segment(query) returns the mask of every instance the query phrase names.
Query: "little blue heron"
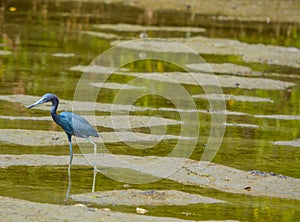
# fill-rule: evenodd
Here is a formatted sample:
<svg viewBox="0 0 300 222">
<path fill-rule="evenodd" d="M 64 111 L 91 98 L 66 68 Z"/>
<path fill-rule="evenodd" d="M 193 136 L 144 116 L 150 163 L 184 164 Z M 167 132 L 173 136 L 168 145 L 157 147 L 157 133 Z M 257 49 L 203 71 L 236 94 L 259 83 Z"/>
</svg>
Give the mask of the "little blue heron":
<svg viewBox="0 0 300 222">
<path fill-rule="evenodd" d="M 58 115 L 56 111 L 58 107 L 59 101 L 58 97 L 55 94 L 47 93 L 39 100 L 33 104 L 27 107 L 29 109 L 35 106 L 48 102 L 52 102 L 52 106 L 50 110 L 51 115 L 55 123 L 56 123 L 66 132 L 69 144 L 70 152 L 70 160 L 68 170 L 68 174 L 70 179 L 70 170 L 73 158 L 72 143 L 71 137 L 74 136 L 84 138 L 89 142 L 93 144 L 94 148 L 94 154 L 96 159 L 97 148 L 96 144 L 89 138 L 90 136 L 95 137 L 99 137 L 98 133 L 91 125 L 88 121 L 81 116 L 71 112 L 63 112 Z M 94 179 L 97 171 L 96 165 L 96 161 L 94 164 Z M 94 181 L 92 191 L 94 193 Z"/>
</svg>

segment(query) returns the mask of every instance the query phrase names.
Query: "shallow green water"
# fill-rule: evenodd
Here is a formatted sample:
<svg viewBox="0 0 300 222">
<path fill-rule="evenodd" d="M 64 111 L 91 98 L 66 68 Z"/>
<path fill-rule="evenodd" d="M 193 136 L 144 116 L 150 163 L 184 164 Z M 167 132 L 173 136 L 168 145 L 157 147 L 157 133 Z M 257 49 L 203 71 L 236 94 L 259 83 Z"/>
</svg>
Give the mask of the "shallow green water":
<svg viewBox="0 0 300 222">
<path fill-rule="evenodd" d="M 0 16 L 0 50 L 12 51 L 12 55 L 0 55 L 0 95 L 21 94 L 40 96 L 48 92 L 56 93 L 61 99 L 73 100 L 76 84 L 83 73 L 69 70 L 72 66 L 87 65 L 98 55 L 110 47 L 110 40 L 82 34 L 81 30 L 94 30 L 92 25 L 98 23 L 137 23 L 141 10 L 119 5 L 83 3 L 53 1 L 47 3 L 47 12 L 42 10 L 43 6 L 29 1 L 14 1 L 4 5 L 4 14 Z M 244 128 L 233 126 L 228 126 L 221 146 L 213 162 L 245 170 L 255 169 L 300 178 L 300 147 L 282 146 L 275 145 L 271 142 L 299 138 L 299 120 L 285 120 L 257 118 L 252 115 L 267 114 L 300 115 L 300 86 L 296 85 L 290 89 L 282 90 L 251 90 L 236 88 L 223 88 L 224 93 L 229 94 L 266 97 L 274 101 L 273 103 L 259 103 L 232 101 L 226 101 L 227 110 L 248 113 L 249 115 L 227 115 L 227 123 L 257 124 L 260 128 Z M 231 194 L 213 190 L 184 185 L 165 179 L 155 183 L 131 186 L 135 188 L 146 189 L 176 189 L 226 200 L 229 204 L 198 204 L 180 207 L 147 207 L 149 215 L 166 216 L 197 220 L 222 219 L 235 219 L 243 221 L 294 221 L 300 217 L 299 201 Z M 20 198 L 38 202 L 63 203 L 67 186 L 67 165 L 63 167 L 11 167 L 0 170 L 0 195 Z M 293 35 L 287 37 L 283 31 L 277 36 L 268 32 L 272 27 L 261 24 L 246 23 L 222 24 L 208 26 L 206 20 L 196 19 L 194 24 L 186 23 L 182 20 L 162 19 L 167 16 L 173 16 L 173 13 L 161 14 L 162 22 L 157 25 L 204 25 L 207 30 L 203 36 L 231 38 L 253 43 L 268 43 L 280 45 L 299 47 L 299 26 L 290 24 L 274 24 L 273 29 L 280 27 L 282 30 L 293 29 Z M 264 71 L 266 76 L 271 72 L 283 73 L 282 77 L 271 77 L 275 79 L 288 81 L 300 84 L 300 78 L 291 78 L 284 74 L 300 75 L 300 70 L 295 68 L 251 63 L 246 65 L 238 56 L 202 55 L 207 62 L 221 63 L 228 62 L 248 66 L 257 71 Z M 29 147 L 0 142 L 0 154 L 34 154 L 69 155 L 68 147 L 58 146 Z M 117 154 L 166 156 L 177 141 L 163 141 L 153 149 L 145 150 L 133 149 L 122 143 L 107 144 L 111 151 Z M 48 121 L 6 120 L 0 118 L 0 129 L 61 130 L 53 123 Z M 72 170 L 72 193 L 90 192 L 92 181 L 92 168 L 74 166 Z M 0 101 L 0 116 L 48 116 L 50 111 L 32 110 L 28 111 L 22 104 Z M 181 71 L 178 67 L 165 63 L 154 61 L 142 61 L 125 66 L 135 72 L 154 72 Z M 210 116 L 199 112 L 200 126 L 200 139 L 191 157 L 196 160 L 200 158 L 209 135 Z M 162 97 L 146 96 L 136 101 L 136 105 L 156 108 L 173 106 Z M 98 174 L 96 190 L 124 189 L 123 184 Z M 181 119 L 177 111 L 136 111 L 132 115 L 159 115 L 174 119 Z M 98 97 L 98 102 L 112 102 L 118 90 L 102 89 Z M 184 37 L 187 33 L 175 32 L 149 32 L 150 37 Z M 132 78 L 116 74 L 108 81 L 125 83 Z M 108 206 L 114 210 L 134 213 L 136 207 Z M 184 85 L 190 94 L 198 94 L 202 92 L 201 87 Z M 206 100 L 195 100 L 198 109 L 206 110 L 209 106 Z M 112 32 L 124 38 L 137 37 L 139 33 L 131 32 L 126 33 Z M 168 126 L 167 130 L 168 134 L 178 134 L 181 126 Z M 70 57 L 54 57 L 52 53 L 75 53 Z M 18 8 L 15 12 L 8 11 L 9 5 Z M 99 131 L 111 131 L 114 129 L 97 127 Z M 97 111 L 96 115 L 109 115 L 109 113 Z M 148 132 L 147 128 L 136 129 L 141 132 Z M 76 145 L 73 152 L 81 153 Z M 78 15 L 71 15 L 72 10 L 79 13 Z M 186 216 L 181 213 L 188 212 L 192 215 Z M 242 36 L 240 27 L 244 27 Z"/>
</svg>

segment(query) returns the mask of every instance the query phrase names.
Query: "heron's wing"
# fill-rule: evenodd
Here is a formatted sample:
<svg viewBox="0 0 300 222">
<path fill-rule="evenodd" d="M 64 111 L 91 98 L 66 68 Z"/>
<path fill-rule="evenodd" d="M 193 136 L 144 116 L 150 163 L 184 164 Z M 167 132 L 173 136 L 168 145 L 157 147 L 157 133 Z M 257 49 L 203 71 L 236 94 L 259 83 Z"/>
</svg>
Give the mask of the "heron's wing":
<svg viewBox="0 0 300 222">
<path fill-rule="evenodd" d="M 61 115 L 65 116 L 69 123 L 71 123 L 71 127 L 73 132 L 72 136 L 73 135 L 80 137 L 87 138 L 90 136 L 98 137 L 98 133 L 91 125 L 88 121 L 81 116 L 73 113 L 68 112 L 64 112 L 59 115 Z"/>
<path fill-rule="evenodd" d="M 62 112 L 59 116 L 59 122 L 58 124 L 62 127 L 65 132 L 71 135 L 74 135 L 74 131 L 72 121 L 72 113 L 70 112 Z"/>
</svg>

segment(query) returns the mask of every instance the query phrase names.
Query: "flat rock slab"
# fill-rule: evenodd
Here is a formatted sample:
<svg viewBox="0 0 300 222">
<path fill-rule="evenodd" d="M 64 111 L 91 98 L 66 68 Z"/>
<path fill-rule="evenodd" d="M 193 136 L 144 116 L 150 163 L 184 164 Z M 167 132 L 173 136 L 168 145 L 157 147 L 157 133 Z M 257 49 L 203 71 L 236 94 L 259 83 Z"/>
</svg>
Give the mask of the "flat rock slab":
<svg viewBox="0 0 300 222">
<path fill-rule="evenodd" d="M 196 71 L 212 73 L 232 74 L 236 75 L 247 76 L 259 76 L 262 74 L 261 73 L 254 71 L 250 68 L 246 66 L 237 65 L 232 63 L 221 63 L 223 64 L 215 63 L 196 63 L 192 64 L 187 64 L 186 67 L 192 70 Z"/>
<path fill-rule="evenodd" d="M 254 117 L 259 118 L 271 119 L 286 120 L 300 120 L 300 116 L 292 115 L 287 115 L 276 114 L 272 115 L 254 115 Z"/>
<path fill-rule="evenodd" d="M 245 124 L 231 123 L 225 123 L 225 126 L 234 127 L 249 128 L 259 128 L 259 126 L 258 125 L 250 124 Z"/>
<path fill-rule="evenodd" d="M 157 110 L 161 111 L 187 112 L 187 113 L 192 112 L 198 112 L 207 113 L 207 110 L 189 109 L 182 109 L 162 107 L 158 108 L 146 107 L 142 107 L 131 105 L 112 104 L 106 103 L 99 103 L 78 101 L 74 102 L 69 100 L 60 100 L 60 104 L 57 112 L 68 110 L 66 111 L 97 111 L 95 110 L 106 112 L 116 112 L 121 111 L 119 112 L 146 111 L 152 111 Z M 4 101 L 21 103 L 22 105 L 27 106 L 37 101 L 40 97 L 33 96 L 27 95 L 0 95 L 0 100 L 4 100 Z M 232 111 L 224 110 L 219 112 L 220 114 L 237 115 L 248 115 L 248 114 Z M 33 109 L 46 110 L 50 110 L 51 103 L 47 103 L 40 106 L 33 107 Z M 86 117 L 90 119 L 93 124 L 94 118 L 101 119 L 102 117 Z M 33 120 L 39 120 L 38 117 L 31 117 L 33 118 L 37 118 Z M 9 117 L 10 120 L 17 117 Z M 39 119 L 42 120 L 48 120 L 49 118 L 44 119 Z M 5 119 L 7 117 L 1 116 Z M 21 118 L 26 118 L 25 116 Z M 46 117 L 39 117 L 44 118 Z M 156 117 L 150 117 L 155 118 Z M 121 115 L 124 116 L 126 115 Z"/>
<path fill-rule="evenodd" d="M 179 72 L 157 73 L 151 73 L 151 76 L 147 73 L 135 73 L 125 72 L 124 75 L 129 75 L 147 79 L 149 79 L 169 83 L 174 83 L 176 80 L 178 83 L 191 85 L 206 86 L 220 84 L 220 87 L 231 88 L 235 88 L 238 83 L 238 88 L 249 89 L 254 89 L 275 90 L 280 90 L 295 86 L 294 83 L 278 80 L 269 79 L 263 78 L 246 77 L 227 75 L 218 75 L 199 73 L 185 73 Z M 163 75 L 169 78 L 162 78 L 158 75 Z"/>
<path fill-rule="evenodd" d="M 29 222 L 36 221 L 34 222 L 55 221 L 89 221 L 122 222 L 135 221 L 154 222 L 158 221 L 165 222 L 192 222 L 192 220 L 185 220 L 176 218 L 166 217 L 157 217 L 153 216 L 139 215 L 131 213 L 125 213 L 110 211 L 104 210 L 106 209 L 89 208 L 83 205 L 60 205 L 41 203 L 37 203 L 24 200 L 0 196 L 0 217 L 6 221 L 20 221 Z M 230 219 L 225 221 L 231 221 Z"/>
<path fill-rule="evenodd" d="M 193 98 L 205 99 L 210 100 L 227 100 L 227 101 L 231 100 L 245 102 L 272 102 L 274 101 L 269 98 L 258 97 L 248 96 L 239 95 L 223 94 L 200 94 L 196 95 L 193 95 Z"/>
<path fill-rule="evenodd" d="M 63 132 L 54 131 L 32 130 L 10 129 L 0 129 L 0 141 L 8 143 L 16 144 L 26 146 L 59 146 L 68 144 L 66 134 Z M 159 141 L 168 139 L 192 140 L 197 138 L 184 137 L 172 135 L 161 135 L 149 134 L 134 132 L 101 132 L 102 137 L 91 139 L 97 142 L 111 143 L 122 142 L 129 142 L 127 141 L 136 142 L 148 142 Z M 88 141 L 82 138 L 75 137 L 72 141 L 79 143 L 88 143 Z"/>
<path fill-rule="evenodd" d="M 235 40 L 231 40 L 219 38 L 211 38 L 199 36 L 183 39 L 173 39 L 179 41 L 184 41 L 184 44 L 189 47 L 201 54 L 207 54 L 230 55 L 237 55 L 242 57 L 245 62 L 260 63 L 265 63 L 271 65 L 277 65 L 288 66 L 298 68 L 300 67 L 300 51 L 298 48 L 278 46 L 261 44 L 251 44 L 245 43 Z"/>
<path fill-rule="evenodd" d="M 239 88 L 250 89 L 280 90 L 295 86 L 295 83 L 284 81 L 265 78 L 236 76 L 228 75 L 216 75 L 198 72 L 192 72 L 188 73 L 184 72 L 168 72 L 154 73 L 126 72 L 121 71 L 116 73 L 119 74 L 131 76 L 142 78 L 149 79 L 162 82 L 170 83 L 174 84 L 174 80 L 177 83 L 184 84 L 204 86 L 220 84 L 221 87 L 229 88 L 233 88 L 237 87 L 237 83 Z M 74 66 L 73 70 L 85 70 L 85 72 L 89 72 L 102 73 L 102 67 L 94 65 L 92 66 L 80 66 L 80 69 L 75 67 Z M 168 78 L 161 78 L 161 74 L 162 75 Z M 115 71 L 117 70 L 113 70 L 112 73 Z"/>
<path fill-rule="evenodd" d="M 0 50 L 0 56 L 7 55 L 11 55 L 12 54 L 11 51 Z"/>
<path fill-rule="evenodd" d="M 141 86 L 136 86 L 128 84 L 124 84 L 109 82 L 107 83 L 90 83 L 90 85 L 100 88 L 112 89 L 125 90 L 145 90 L 145 87 Z"/>
<path fill-rule="evenodd" d="M 77 54 L 73 53 L 52 53 L 51 55 L 55 57 L 61 57 L 63 58 L 66 57 L 64 58 L 73 57 Z"/>
<path fill-rule="evenodd" d="M 167 31 L 186 32 L 192 32 L 196 33 L 201 32 L 205 32 L 205 30 L 204 28 L 192 27 L 182 27 L 162 26 L 145 26 L 130 24 L 119 23 L 117 24 L 106 24 L 94 25 L 95 28 L 108 30 L 112 30 L 120 32 L 135 32 L 154 31 L 162 31 L 166 32 Z"/>
<path fill-rule="evenodd" d="M 155 109 L 148 107 L 142 107 L 131 105 L 112 104 L 108 103 L 87 102 L 85 101 L 76 101 L 66 100 L 60 99 L 60 102 L 58 110 L 65 111 L 65 110 L 74 111 L 100 111 L 104 112 L 121 111 L 136 111 L 155 110 Z M 2 100 L 10 102 L 15 102 L 20 103 L 25 106 L 28 106 L 32 104 L 37 101 L 41 97 L 26 95 L 22 95 L 18 94 L 20 95 L 0 95 L 0 100 Z M 51 104 L 52 103 L 46 103 L 46 104 L 34 107 L 33 109 L 46 110 L 50 110 Z"/>
<path fill-rule="evenodd" d="M 141 116 L 129 115 L 131 116 L 125 115 L 112 115 L 110 116 L 82 116 L 86 119 L 93 125 L 105 127 L 115 129 L 128 129 L 146 127 L 150 128 L 155 126 L 159 126 L 176 125 L 182 124 L 182 122 L 180 121 L 169 119 L 158 116 Z M 53 121 L 51 116 L 36 117 L 20 116 L 0 116 L 0 119 L 15 120 L 21 120 L 42 121 Z"/>
<path fill-rule="evenodd" d="M 130 189 L 126 190 L 121 190 L 105 191 L 93 193 L 81 194 L 72 195 L 71 198 L 76 201 L 84 202 L 88 202 L 103 205 L 109 205 L 116 204 L 114 205 L 145 206 L 173 205 L 184 205 L 202 203 L 221 203 L 226 201 L 219 200 L 212 198 L 206 197 L 199 195 L 186 193 L 181 191 L 173 190 L 143 190 Z"/>
<path fill-rule="evenodd" d="M 270 65 L 277 65 L 288 66 L 296 68 L 300 68 L 300 51 L 298 48 L 260 44 L 250 44 L 234 40 L 218 38 L 211 38 L 200 36 L 194 36 L 196 37 L 182 38 L 169 38 L 170 42 L 163 41 L 159 40 L 147 39 L 144 41 L 133 41 L 126 44 L 118 44 L 126 41 L 112 41 L 112 45 L 133 50 L 157 52 L 180 53 L 191 53 L 192 50 L 200 54 L 234 55 L 241 56 L 244 61 L 248 63 L 250 62 L 255 63 L 264 63 Z M 174 42 L 178 43 L 181 42 L 187 48 L 181 47 L 174 47 Z"/>
<path fill-rule="evenodd" d="M 119 39 L 122 37 L 114 34 L 101 32 L 89 31 L 83 31 L 80 33 L 84 34 L 94 36 L 101 38 L 108 39 Z"/>
<path fill-rule="evenodd" d="M 242 194 L 254 196 L 263 196 L 294 199 L 300 200 L 300 179 L 296 178 L 281 176 L 273 176 L 267 173 L 265 177 L 259 176 L 248 171 L 245 171 L 217 164 L 201 161 L 197 161 L 183 158 L 150 156 L 144 157 L 125 155 L 101 154 L 97 158 L 97 167 L 103 167 L 122 168 L 137 171 L 145 174 L 163 178 L 166 174 L 170 175 L 166 178 L 187 185 L 192 185 L 212 188 L 226 192 Z M 7 167 L 15 165 L 41 166 L 46 165 L 67 165 L 69 160 L 69 156 L 30 155 L 0 155 L 0 167 Z M 73 161 L 73 165 L 78 165 L 91 166 L 83 156 L 76 155 Z M 152 167 L 151 163 L 160 161 L 162 165 L 158 171 L 156 167 Z M 175 166 L 178 168 L 175 172 L 169 173 L 169 169 Z M 128 171 L 128 176 L 130 176 L 131 171 Z"/>
<path fill-rule="evenodd" d="M 287 146 L 300 147 L 300 139 L 295 139 L 297 140 L 285 141 L 276 141 L 272 143 L 276 145 Z"/>
</svg>

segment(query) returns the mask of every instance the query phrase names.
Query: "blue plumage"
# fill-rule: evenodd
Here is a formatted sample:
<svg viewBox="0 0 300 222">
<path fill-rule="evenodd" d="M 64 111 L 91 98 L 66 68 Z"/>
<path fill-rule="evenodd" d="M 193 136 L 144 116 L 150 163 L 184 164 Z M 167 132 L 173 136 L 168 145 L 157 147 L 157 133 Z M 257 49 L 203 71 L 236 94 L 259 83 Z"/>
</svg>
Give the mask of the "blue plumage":
<svg viewBox="0 0 300 222">
<path fill-rule="evenodd" d="M 59 117 L 56 123 L 61 126 L 66 133 L 75 136 L 84 138 L 88 138 L 89 136 L 98 137 L 99 137 L 98 132 L 90 125 L 88 121 L 81 116 L 73 113 L 71 112 L 63 112 L 58 115 L 58 117 Z"/>
<path fill-rule="evenodd" d="M 81 137 L 86 139 L 91 143 L 94 145 L 94 153 L 96 156 L 96 145 L 93 141 L 88 138 L 91 136 L 96 137 L 100 137 L 97 131 L 92 127 L 88 121 L 81 116 L 71 112 L 63 112 L 58 115 L 56 112 L 57 108 L 58 108 L 59 100 L 57 96 L 53 94 L 49 93 L 47 93 L 39 100 L 33 104 L 26 108 L 28 108 L 29 109 L 37 105 L 42 104 L 48 102 L 52 102 L 52 106 L 50 110 L 51 115 L 54 121 L 65 131 L 67 135 L 70 148 L 70 159 L 68 171 L 69 175 L 73 157 L 72 145 L 72 141 L 71 140 L 72 136 Z M 94 168 L 95 172 L 97 172 L 96 164 L 95 163 Z"/>
</svg>

